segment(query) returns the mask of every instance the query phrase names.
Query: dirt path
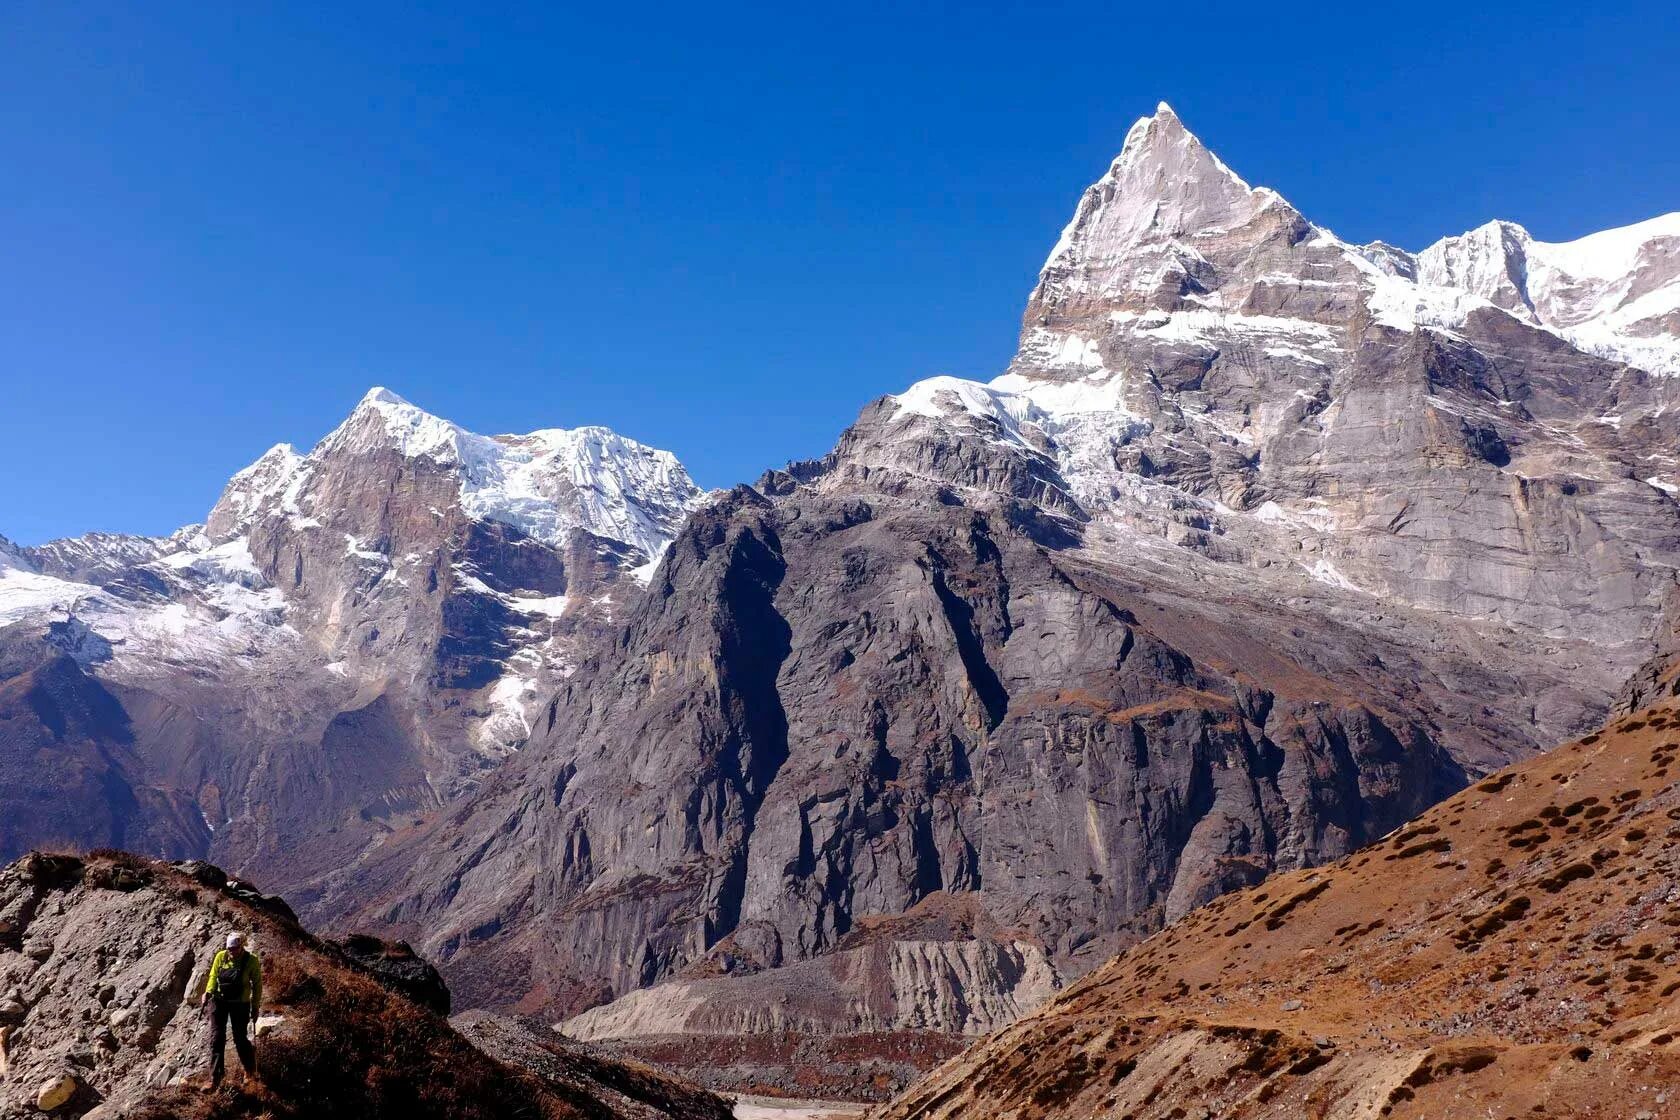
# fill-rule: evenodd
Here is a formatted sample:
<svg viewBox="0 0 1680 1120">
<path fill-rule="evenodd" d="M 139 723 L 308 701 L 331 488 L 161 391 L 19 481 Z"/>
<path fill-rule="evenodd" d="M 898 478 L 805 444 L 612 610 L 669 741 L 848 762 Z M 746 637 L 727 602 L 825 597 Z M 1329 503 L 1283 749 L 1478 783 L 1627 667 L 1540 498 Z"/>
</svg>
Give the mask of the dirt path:
<svg viewBox="0 0 1680 1120">
<path fill-rule="evenodd" d="M 864 1106 L 841 1102 L 802 1100 L 741 1096 L 735 1106 L 735 1120 L 856 1120 L 864 1114 Z"/>
</svg>

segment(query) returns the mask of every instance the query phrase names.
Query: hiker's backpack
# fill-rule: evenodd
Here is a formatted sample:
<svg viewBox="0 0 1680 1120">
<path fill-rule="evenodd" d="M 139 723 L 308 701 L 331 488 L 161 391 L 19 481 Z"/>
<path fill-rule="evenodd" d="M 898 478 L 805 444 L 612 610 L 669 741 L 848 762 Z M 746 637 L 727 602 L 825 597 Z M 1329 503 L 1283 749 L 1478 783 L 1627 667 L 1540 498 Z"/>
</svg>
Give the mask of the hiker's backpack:
<svg viewBox="0 0 1680 1120">
<path fill-rule="evenodd" d="M 223 950 L 218 953 L 213 965 L 212 993 L 216 999 L 231 1002 L 244 1002 L 246 998 L 244 980 L 255 956 L 247 951 L 243 961 L 235 961 L 230 952 Z"/>
</svg>

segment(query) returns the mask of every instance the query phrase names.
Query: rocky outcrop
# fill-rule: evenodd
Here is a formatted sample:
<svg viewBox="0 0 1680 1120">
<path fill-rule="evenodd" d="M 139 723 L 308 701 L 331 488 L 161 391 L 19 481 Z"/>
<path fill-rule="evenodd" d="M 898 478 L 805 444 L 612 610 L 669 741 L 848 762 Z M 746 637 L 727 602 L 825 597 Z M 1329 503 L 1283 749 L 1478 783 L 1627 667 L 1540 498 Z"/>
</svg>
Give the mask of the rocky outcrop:
<svg viewBox="0 0 1680 1120">
<path fill-rule="evenodd" d="M 76 1082 L 76 1106 L 62 1111 L 77 1115 L 103 1100 L 133 1103 L 141 1094 L 123 1090 L 161 1084 L 200 1068 L 204 1050 L 187 997 L 191 980 L 223 926 L 209 904 L 195 907 L 152 890 L 152 874 L 119 861 L 88 864 L 75 858 L 31 855 L 0 874 L 0 927 L 7 931 L 0 947 L 0 988 L 10 1013 L 9 1066 L 0 1114 L 22 1116 L 33 1106 L 37 1084 L 67 1076 Z"/>
<path fill-rule="evenodd" d="M 412 1001 L 440 1015 L 447 1016 L 451 1008 L 451 994 L 441 975 L 433 965 L 420 956 L 405 942 L 391 942 L 366 934 L 352 934 L 332 941 L 333 946 L 359 966 L 374 975 L 383 985 L 399 992 Z"/>
<path fill-rule="evenodd" d="M 708 1118 L 728 1116 L 724 1101 L 687 1085 L 598 1058 L 570 1058 L 557 1049 L 556 1071 L 531 1072 L 490 1058 L 453 1031 L 440 1016 L 408 998 L 413 979 L 314 939 L 287 918 L 244 901 L 241 889 L 209 865 L 169 865 L 106 851 L 86 858 L 32 854 L 0 872 L 0 1108 L 0 1117 L 55 1116 L 137 1120 L 189 1117 L 396 1117 Z M 264 964 L 265 1008 L 256 1028 L 262 1080 L 205 1093 L 206 1032 L 196 1001 L 213 950 L 230 928 L 246 932 Z"/>
<path fill-rule="evenodd" d="M 645 1060 L 722 1092 L 801 1096 L 832 1100 L 887 1100 L 940 1060 L 963 1049 L 977 1035 L 1009 1022 L 1045 1001 L 1060 987 L 1060 977 L 1040 946 L 1016 940 L 989 924 L 976 894 L 938 893 L 924 900 L 905 915 L 863 920 L 829 954 L 758 972 L 744 941 L 727 939 L 678 979 L 634 992 L 558 1024 L 564 1034 L 613 1053 Z"/>
<path fill-rule="evenodd" d="M 1041 1120 L 1123 1114 L 1146 1120 L 1203 1115 L 1245 1120 L 1313 1115 L 1332 1120 L 1471 1115 L 1658 1116 L 1680 1086 L 1680 1019 L 1671 996 L 1680 984 L 1680 966 L 1672 950 L 1672 906 L 1680 885 L 1680 857 L 1672 843 L 1680 796 L 1670 772 L 1680 748 L 1680 708 L 1670 699 L 1536 759 L 1496 773 L 1379 842 L 1324 869 L 1287 874 L 1216 901 L 1092 973 L 1042 1009 L 947 1064 L 871 1117 L 880 1120 L 986 1117 Z"/>
</svg>

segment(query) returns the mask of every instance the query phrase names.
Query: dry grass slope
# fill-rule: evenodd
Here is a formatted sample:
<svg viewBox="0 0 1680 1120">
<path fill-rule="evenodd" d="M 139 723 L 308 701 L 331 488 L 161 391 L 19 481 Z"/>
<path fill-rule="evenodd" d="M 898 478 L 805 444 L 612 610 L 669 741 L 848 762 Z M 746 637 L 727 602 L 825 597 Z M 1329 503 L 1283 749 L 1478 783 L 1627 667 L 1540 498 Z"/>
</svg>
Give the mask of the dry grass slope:
<svg viewBox="0 0 1680 1120">
<path fill-rule="evenodd" d="M 1328 867 L 1285 875 L 1213 902 L 1099 969 L 1048 1006 L 950 1062 L 874 1116 L 879 1120 L 1094 1118 L 1316 1118 L 1320 1120 L 1443 1117 L 1513 1118 L 1680 1116 L 1680 770 L 1680 710 L 1672 700 L 1480 782 L 1388 837 Z"/>
</svg>

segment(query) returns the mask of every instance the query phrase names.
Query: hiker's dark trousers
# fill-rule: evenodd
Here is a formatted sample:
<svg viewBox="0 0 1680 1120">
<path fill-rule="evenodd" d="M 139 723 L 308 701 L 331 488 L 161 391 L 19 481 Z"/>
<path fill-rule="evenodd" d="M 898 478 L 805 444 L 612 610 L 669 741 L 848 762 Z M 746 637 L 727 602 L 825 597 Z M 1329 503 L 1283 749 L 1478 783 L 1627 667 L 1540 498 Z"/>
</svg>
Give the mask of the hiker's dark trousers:
<svg viewBox="0 0 1680 1120">
<path fill-rule="evenodd" d="M 230 1026 L 236 1051 L 243 1068 L 247 1074 L 255 1073 L 255 1053 L 248 1035 L 250 1019 L 250 1003 L 212 999 L 211 1059 L 211 1085 L 219 1085 L 224 1078 L 226 1037 Z"/>
</svg>

